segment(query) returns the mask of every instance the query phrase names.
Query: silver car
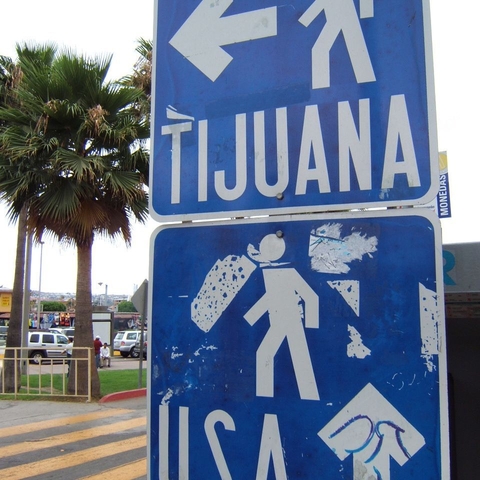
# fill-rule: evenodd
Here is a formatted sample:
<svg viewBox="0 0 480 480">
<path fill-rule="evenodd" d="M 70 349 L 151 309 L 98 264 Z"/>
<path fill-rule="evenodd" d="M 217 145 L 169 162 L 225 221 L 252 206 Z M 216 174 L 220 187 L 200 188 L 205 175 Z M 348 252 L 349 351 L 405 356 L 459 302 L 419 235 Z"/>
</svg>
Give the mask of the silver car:
<svg viewBox="0 0 480 480">
<path fill-rule="evenodd" d="M 129 355 L 133 358 L 138 358 L 139 353 L 134 351 L 135 343 L 140 340 L 141 331 L 137 330 L 131 331 L 118 331 L 114 339 L 114 350 L 119 351 L 122 357 L 128 357 Z"/>
</svg>

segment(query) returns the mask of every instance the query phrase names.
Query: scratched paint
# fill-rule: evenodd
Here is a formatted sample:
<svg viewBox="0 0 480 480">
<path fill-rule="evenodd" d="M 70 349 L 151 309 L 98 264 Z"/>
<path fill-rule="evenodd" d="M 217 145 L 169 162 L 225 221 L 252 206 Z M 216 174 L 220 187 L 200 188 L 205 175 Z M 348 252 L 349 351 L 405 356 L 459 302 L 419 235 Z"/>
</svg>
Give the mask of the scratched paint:
<svg viewBox="0 0 480 480">
<path fill-rule="evenodd" d="M 434 366 L 431 360 L 433 355 L 438 355 L 440 351 L 439 344 L 438 324 L 439 320 L 439 315 L 437 297 L 436 292 L 426 288 L 423 284 L 419 283 L 420 314 L 421 332 L 422 347 L 421 348 L 421 356 L 425 359 L 426 365 L 429 371 L 433 370 Z"/>
<path fill-rule="evenodd" d="M 351 342 L 347 346 L 347 353 L 348 357 L 352 358 L 356 358 L 363 359 L 371 354 L 371 350 L 364 345 L 360 333 L 352 326 L 348 325 L 348 330 L 350 337 Z"/>
<path fill-rule="evenodd" d="M 248 279 L 250 275 L 256 267 L 249 259 L 244 256 L 229 255 L 223 260 L 218 260 L 207 275 L 201 289 L 191 304 L 191 318 L 202 331 L 208 332 L 213 326 Z"/>
<path fill-rule="evenodd" d="M 339 292 L 342 297 L 351 308 L 358 317 L 360 314 L 360 282 L 357 280 L 349 280 L 347 281 L 328 281 L 327 284 L 333 289 Z"/>
<path fill-rule="evenodd" d="M 311 259 L 311 266 L 312 270 L 323 273 L 337 274 L 348 273 L 350 269 L 349 263 L 356 260 L 360 262 L 365 254 L 372 258 L 371 254 L 377 251 L 378 239 L 374 236 L 368 237 L 367 235 L 354 231 L 350 234 L 342 237 L 342 224 L 338 223 L 327 223 L 312 231 L 310 235 L 309 252 Z"/>
</svg>

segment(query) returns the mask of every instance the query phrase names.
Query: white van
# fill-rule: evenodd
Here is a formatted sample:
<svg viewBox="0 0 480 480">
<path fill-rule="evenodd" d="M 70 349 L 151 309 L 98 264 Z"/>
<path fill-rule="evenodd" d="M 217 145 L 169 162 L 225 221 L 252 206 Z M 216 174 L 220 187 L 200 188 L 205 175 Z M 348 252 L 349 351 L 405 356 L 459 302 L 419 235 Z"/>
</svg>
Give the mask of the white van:
<svg viewBox="0 0 480 480">
<path fill-rule="evenodd" d="M 68 342 L 68 338 L 64 335 L 56 332 L 48 331 L 41 331 L 35 330 L 33 331 L 29 331 L 28 342 L 29 351 L 28 355 L 32 363 L 39 364 L 44 358 L 66 358 L 66 353 L 63 353 Z"/>
</svg>

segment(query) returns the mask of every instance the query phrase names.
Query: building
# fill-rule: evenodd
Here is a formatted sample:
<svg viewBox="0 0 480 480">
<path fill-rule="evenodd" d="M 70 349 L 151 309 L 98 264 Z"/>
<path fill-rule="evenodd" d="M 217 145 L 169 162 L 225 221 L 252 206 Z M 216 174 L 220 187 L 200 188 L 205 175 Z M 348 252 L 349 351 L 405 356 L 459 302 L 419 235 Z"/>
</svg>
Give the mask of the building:
<svg viewBox="0 0 480 480">
<path fill-rule="evenodd" d="M 12 304 L 12 289 L 5 289 L 1 288 L 0 291 L 0 325 L 4 325 L 7 324 L 10 317 L 11 308 Z"/>
<path fill-rule="evenodd" d="M 443 245 L 446 323 L 447 358 L 449 386 L 449 400 L 451 447 L 451 480 L 469 479 L 476 476 L 473 472 L 480 470 L 480 457 L 478 453 L 480 442 L 480 432 L 478 428 L 480 424 L 480 377 L 477 370 L 480 365 L 480 243 Z"/>
</svg>

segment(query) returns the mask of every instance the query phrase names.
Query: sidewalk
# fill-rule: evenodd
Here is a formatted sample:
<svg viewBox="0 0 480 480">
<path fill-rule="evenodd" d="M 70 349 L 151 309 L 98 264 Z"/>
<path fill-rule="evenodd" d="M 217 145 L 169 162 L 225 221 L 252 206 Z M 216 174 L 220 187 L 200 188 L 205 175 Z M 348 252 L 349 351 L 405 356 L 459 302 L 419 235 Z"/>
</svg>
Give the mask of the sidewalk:
<svg viewBox="0 0 480 480">
<path fill-rule="evenodd" d="M 105 369 L 122 370 L 137 370 L 139 367 L 139 359 L 125 358 L 119 356 L 115 356 L 111 358 L 111 367 L 104 367 Z M 62 359 L 54 360 L 53 366 L 50 362 L 45 361 L 40 365 L 29 363 L 29 369 L 31 373 L 38 374 L 38 370 L 41 369 L 42 373 L 51 373 L 53 367 L 53 373 L 62 373 L 63 371 Z M 3 366 L 3 355 L 0 355 L 0 370 Z M 146 361 L 143 361 L 142 369 L 146 369 L 147 363 Z"/>
</svg>

